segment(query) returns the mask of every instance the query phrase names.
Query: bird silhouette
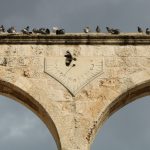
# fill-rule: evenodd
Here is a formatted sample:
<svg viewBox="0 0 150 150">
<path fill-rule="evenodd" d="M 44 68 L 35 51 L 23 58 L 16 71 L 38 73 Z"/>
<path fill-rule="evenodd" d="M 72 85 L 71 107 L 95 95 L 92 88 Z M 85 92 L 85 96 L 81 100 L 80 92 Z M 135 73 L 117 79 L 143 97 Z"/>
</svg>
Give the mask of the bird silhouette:
<svg viewBox="0 0 150 150">
<path fill-rule="evenodd" d="M 1 25 L 0 28 L 0 33 L 5 32 L 5 29 L 3 25 Z"/>
<path fill-rule="evenodd" d="M 106 27 L 107 32 L 110 33 L 112 32 L 110 28 L 108 27 Z"/>
<path fill-rule="evenodd" d="M 32 32 L 36 34 L 37 33 L 39 33 L 39 30 L 37 28 L 33 28 Z"/>
<path fill-rule="evenodd" d="M 137 28 L 139 33 L 143 33 L 143 32 L 142 28 L 138 26 Z"/>
<path fill-rule="evenodd" d="M 50 30 L 49 29 L 41 28 L 39 29 L 39 33 L 44 34 L 50 34 Z"/>
<path fill-rule="evenodd" d="M 29 30 L 29 26 L 28 26 L 20 31 L 24 34 L 30 34 Z"/>
<path fill-rule="evenodd" d="M 65 34 L 65 29 L 61 28 L 61 29 L 56 30 L 56 33 L 57 35 L 61 34 Z"/>
<path fill-rule="evenodd" d="M 56 26 L 55 26 L 53 27 L 52 28 L 52 32 L 55 33 L 56 33 L 57 29 L 58 30 L 60 29 Z"/>
<path fill-rule="evenodd" d="M 100 27 L 98 25 L 96 28 L 96 32 L 99 33 L 101 32 Z"/>
<path fill-rule="evenodd" d="M 9 33 L 16 33 L 16 31 L 15 27 L 11 26 L 13 27 L 11 27 L 6 31 Z"/>
<path fill-rule="evenodd" d="M 120 34 L 120 30 L 118 29 L 111 29 L 113 35 L 114 34 Z"/>
<path fill-rule="evenodd" d="M 149 35 L 150 33 L 150 32 L 149 28 L 146 28 L 146 34 Z"/>
<path fill-rule="evenodd" d="M 89 27 L 87 27 L 83 29 L 84 33 L 88 33 L 91 32 Z"/>
<path fill-rule="evenodd" d="M 41 34 L 50 34 L 50 30 L 47 28 L 48 29 L 44 28 L 41 28 L 37 29 L 35 28 L 31 31 L 36 34 L 38 33 Z"/>
<path fill-rule="evenodd" d="M 108 32 L 108 33 L 115 34 L 120 34 L 120 30 L 119 29 L 115 29 L 107 27 L 106 28 Z"/>
</svg>

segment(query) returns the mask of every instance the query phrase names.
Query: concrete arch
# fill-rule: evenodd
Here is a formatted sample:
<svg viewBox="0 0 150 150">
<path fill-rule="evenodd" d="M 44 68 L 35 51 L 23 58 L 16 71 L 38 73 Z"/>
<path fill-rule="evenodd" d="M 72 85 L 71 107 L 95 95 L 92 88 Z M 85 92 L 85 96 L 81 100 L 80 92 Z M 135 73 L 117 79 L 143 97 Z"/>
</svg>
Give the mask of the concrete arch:
<svg viewBox="0 0 150 150">
<path fill-rule="evenodd" d="M 51 133 L 53 137 L 54 138 L 57 145 L 58 150 L 61 150 L 61 145 L 59 135 L 56 127 L 54 122 L 53 121 L 51 117 L 44 107 L 35 98 L 26 91 L 20 88 L 14 84 L 10 83 L 12 82 L 7 82 L 3 80 L 0 80 L 0 94 L 11 98 L 12 99 L 24 105 L 25 106 L 37 115 L 45 124 Z"/>
</svg>

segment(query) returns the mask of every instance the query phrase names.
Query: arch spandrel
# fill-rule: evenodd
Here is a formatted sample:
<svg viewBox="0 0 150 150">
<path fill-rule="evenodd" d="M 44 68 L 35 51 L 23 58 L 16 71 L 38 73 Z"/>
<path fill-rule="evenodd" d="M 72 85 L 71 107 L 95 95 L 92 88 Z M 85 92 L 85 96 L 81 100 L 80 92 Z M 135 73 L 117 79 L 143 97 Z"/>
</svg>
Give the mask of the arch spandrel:
<svg viewBox="0 0 150 150">
<path fill-rule="evenodd" d="M 113 95 L 115 96 L 113 97 L 112 95 L 112 98 L 108 96 L 106 99 L 107 103 L 103 104 L 103 107 L 100 108 L 97 114 L 97 119 L 94 126 L 94 121 L 93 124 L 93 128 L 90 127 L 92 130 L 89 140 L 92 143 L 96 135 L 99 131 L 107 119 L 114 113 L 126 105 L 139 98 L 142 97 L 149 95 L 150 95 L 150 72 L 147 70 L 143 71 L 140 71 L 129 76 L 128 81 L 130 81 L 130 85 L 129 82 L 124 83 L 124 86 L 127 88 L 123 90 L 120 90 L 120 92 L 118 92 L 120 88 L 117 89 L 118 94 L 114 95 L 114 93 L 109 89 L 107 89 L 107 93 Z"/>
</svg>

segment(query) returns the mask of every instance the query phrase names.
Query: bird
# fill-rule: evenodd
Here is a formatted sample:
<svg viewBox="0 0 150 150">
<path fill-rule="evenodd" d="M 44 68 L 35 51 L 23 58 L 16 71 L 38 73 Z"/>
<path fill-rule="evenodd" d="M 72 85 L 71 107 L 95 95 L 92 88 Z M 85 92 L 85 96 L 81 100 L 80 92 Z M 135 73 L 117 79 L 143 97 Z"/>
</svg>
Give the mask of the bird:
<svg viewBox="0 0 150 150">
<path fill-rule="evenodd" d="M 146 28 L 146 34 L 149 35 L 150 33 L 150 32 L 149 28 Z"/>
<path fill-rule="evenodd" d="M 107 27 L 106 28 L 108 32 L 108 33 L 115 34 L 120 34 L 120 30 L 119 29 L 115 29 Z"/>
<path fill-rule="evenodd" d="M 11 26 L 13 27 L 11 27 L 6 31 L 9 33 L 16 33 L 16 31 L 15 27 Z"/>
<path fill-rule="evenodd" d="M 138 26 L 137 28 L 139 33 L 143 33 L 143 32 L 142 28 Z"/>
<path fill-rule="evenodd" d="M 89 27 L 87 27 L 83 29 L 84 33 L 88 33 L 91 32 Z"/>
<path fill-rule="evenodd" d="M 45 30 L 46 34 L 50 34 L 50 30 L 48 28 Z"/>
<path fill-rule="evenodd" d="M 5 29 L 3 25 L 1 25 L 0 28 L 0 33 L 1 33 L 5 32 Z"/>
<path fill-rule="evenodd" d="M 55 26 L 56 27 L 52 27 L 52 32 L 55 33 L 56 33 L 57 30 L 59 30 L 59 28 Z"/>
<path fill-rule="evenodd" d="M 41 34 L 50 34 L 50 30 L 47 28 L 48 29 L 42 28 L 40 28 L 38 29 L 35 28 L 31 31 L 36 34 L 38 33 Z"/>
<path fill-rule="evenodd" d="M 35 28 L 33 28 L 32 32 L 36 34 L 37 33 L 39 33 L 39 29 Z"/>
<path fill-rule="evenodd" d="M 20 31 L 24 34 L 30 34 L 29 30 L 29 26 L 28 26 Z"/>
<path fill-rule="evenodd" d="M 112 32 L 110 28 L 108 27 L 106 27 L 107 32 L 110 33 Z"/>
<path fill-rule="evenodd" d="M 39 33 L 44 34 L 50 34 L 50 30 L 47 28 L 48 29 L 44 28 L 40 28 L 39 31 Z"/>
<path fill-rule="evenodd" d="M 99 33 L 101 32 L 100 27 L 98 25 L 96 28 L 96 32 Z"/>
<path fill-rule="evenodd" d="M 56 30 L 56 35 L 63 34 L 65 34 L 65 29 L 61 28 L 61 29 Z"/>
<path fill-rule="evenodd" d="M 113 29 L 112 27 L 111 32 L 113 34 L 120 34 L 120 30 L 118 29 Z"/>
</svg>

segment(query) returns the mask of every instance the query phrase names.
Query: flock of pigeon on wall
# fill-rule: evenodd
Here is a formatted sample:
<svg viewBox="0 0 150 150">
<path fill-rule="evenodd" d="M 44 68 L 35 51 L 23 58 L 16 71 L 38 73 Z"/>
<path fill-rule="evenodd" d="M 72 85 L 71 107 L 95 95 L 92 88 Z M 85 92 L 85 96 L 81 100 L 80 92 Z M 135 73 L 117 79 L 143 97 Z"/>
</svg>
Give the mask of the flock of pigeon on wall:
<svg viewBox="0 0 150 150">
<path fill-rule="evenodd" d="M 28 26 L 23 29 L 21 31 L 22 34 L 27 34 L 25 35 L 34 34 L 50 34 L 51 30 L 50 32 L 50 29 L 46 28 L 40 28 L 38 29 L 34 28 L 31 32 L 29 26 Z M 11 27 L 6 31 L 4 26 L 2 24 L 0 27 L 0 33 L 12 33 L 14 34 L 18 32 L 16 30 L 14 26 Z M 65 30 L 63 28 L 53 27 L 52 30 L 53 33 L 56 33 L 56 35 L 65 34 Z M 111 34 L 120 34 L 120 30 L 118 29 L 117 29 L 106 27 L 107 32 Z M 90 28 L 91 27 L 87 27 L 83 29 L 84 33 L 88 33 L 92 32 Z M 100 33 L 101 31 L 100 27 L 98 25 L 95 30 L 96 33 Z M 138 25 L 137 30 L 140 33 L 144 33 L 144 32 Z M 150 31 L 149 28 L 146 28 L 145 34 L 146 33 L 148 35 L 150 35 Z"/>
</svg>

